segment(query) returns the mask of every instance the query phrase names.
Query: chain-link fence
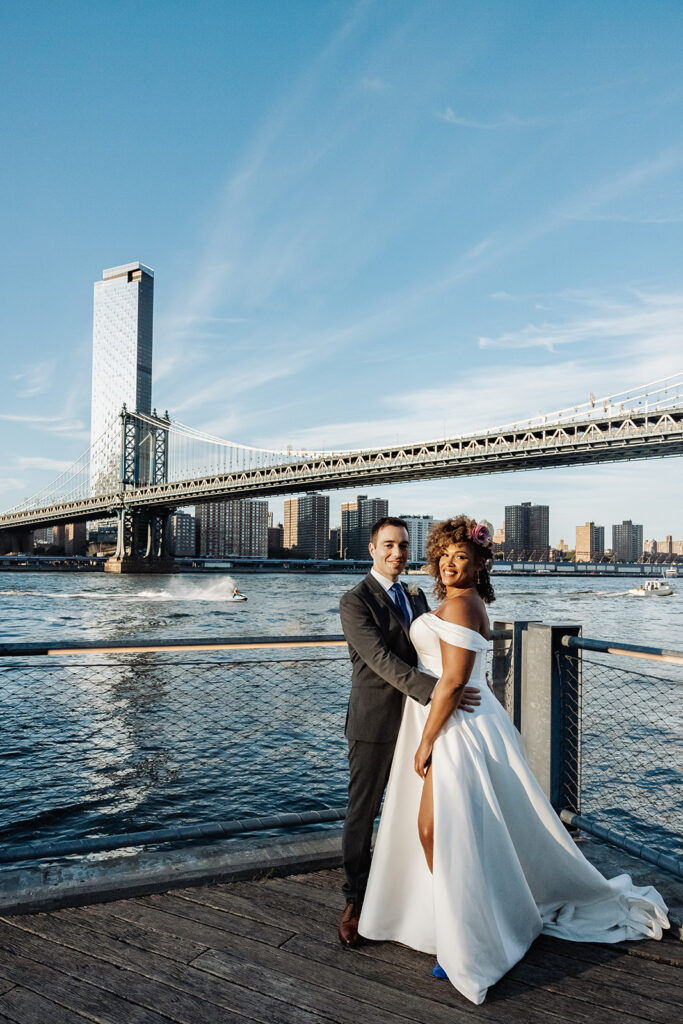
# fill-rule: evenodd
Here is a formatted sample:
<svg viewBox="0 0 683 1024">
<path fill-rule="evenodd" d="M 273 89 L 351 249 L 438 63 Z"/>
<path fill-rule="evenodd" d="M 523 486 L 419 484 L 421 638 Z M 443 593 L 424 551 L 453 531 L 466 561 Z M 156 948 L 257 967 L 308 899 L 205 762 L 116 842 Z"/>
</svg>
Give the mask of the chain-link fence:
<svg viewBox="0 0 683 1024">
<path fill-rule="evenodd" d="M 346 800 L 347 771 L 344 726 L 351 671 L 345 647 L 316 641 L 314 647 L 290 640 L 286 648 L 274 642 L 233 650 L 189 651 L 180 646 L 166 653 L 89 653 L 4 657 L 0 663 L 0 853 L 34 842 L 44 844 L 221 823 L 256 816 L 342 810 Z M 642 670 L 653 662 L 554 646 L 560 698 L 558 728 L 553 713 L 543 720 L 543 700 L 522 708 L 523 677 L 530 680 L 553 676 L 548 655 L 521 658 L 524 634 L 513 627 L 496 633 L 506 645 L 491 674 L 511 717 L 527 722 L 527 739 L 548 728 L 548 751 L 559 750 L 560 771 L 547 775 L 556 805 L 679 859 L 683 856 L 681 669 L 658 664 L 656 676 Z M 535 631 L 560 629 L 538 626 Z"/>
<path fill-rule="evenodd" d="M 665 663 L 657 666 L 657 675 L 645 670 L 652 664 L 636 658 L 565 649 L 557 654 L 561 690 L 562 754 L 564 799 L 561 805 L 575 811 L 565 794 L 579 793 L 581 816 L 605 828 L 614 830 L 657 851 L 683 859 L 683 719 L 681 703 L 683 678 L 680 670 Z"/>
<path fill-rule="evenodd" d="M 38 840 L 42 843 L 222 821 L 251 816 L 345 805 L 347 784 L 344 726 L 351 670 L 344 647 L 282 653 L 266 651 L 154 654 L 124 654 L 4 659 L 0 666 L 0 838 L 3 847 Z"/>
</svg>

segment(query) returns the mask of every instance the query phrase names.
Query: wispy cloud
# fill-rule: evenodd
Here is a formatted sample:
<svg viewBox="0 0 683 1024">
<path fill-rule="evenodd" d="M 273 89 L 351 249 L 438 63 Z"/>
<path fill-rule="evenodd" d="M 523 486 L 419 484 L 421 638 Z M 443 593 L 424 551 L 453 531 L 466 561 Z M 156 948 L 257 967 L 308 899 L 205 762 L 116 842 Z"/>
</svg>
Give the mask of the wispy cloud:
<svg viewBox="0 0 683 1024">
<path fill-rule="evenodd" d="M 21 491 L 25 491 L 29 485 L 25 478 L 1 476 L 0 479 L 0 493 Z"/>
<path fill-rule="evenodd" d="M 566 120 L 562 118 L 552 118 L 540 116 L 530 117 L 522 117 L 505 113 L 490 121 L 486 121 L 460 116 L 449 106 L 444 111 L 438 112 L 434 115 L 437 119 L 445 123 L 459 127 L 482 130 L 499 129 L 530 128 L 543 128 L 552 126 Z"/>
<path fill-rule="evenodd" d="M 521 329 L 505 332 L 495 337 L 480 336 L 478 340 L 480 348 L 493 350 L 543 348 L 551 352 L 565 345 L 604 344 L 630 342 L 637 352 L 648 351 L 667 360 L 680 359 L 681 343 L 683 339 L 683 292 L 664 295 L 633 292 L 629 302 L 606 298 L 602 299 L 602 305 L 608 307 L 609 313 L 605 315 L 589 315 L 554 323 L 527 324 Z"/>
<path fill-rule="evenodd" d="M 31 425 L 42 426 L 46 424 L 56 424 L 62 421 L 62 417 L 58 416 L 41 416 L 33 414 L 22 414 L 0 413 L 0 420 L 8 422 L 14 422 L 25 423 Z"/>
<path fill-rule="evenodd" d="M 0 417 L 0 421 L 23 424 L 29 427 L 43 431 L 60 435 L 63 439 L 70 439 L 88 442 L 90 433 L 82 419 L 60 415 L 54 416 L 44 416 L 32 414 L 24 414 L 2 413 Z"/>
<path fill-rule="evenodd" d="M 582 191 L 558 206 L 557 213 L 562 219 L 585 221 L 617 219 L 629 222 L 650 223 L 678 222 L 680 211 L 658 211 L 651 214 L 644 207 L 662 198 L 658 195 L 654 197 L 648 187 L 655 181 L 675 174 L 677 179 L 683 164 L 683 146 L 677 145 L 669 147 L 656 155 L 629 167 L 620 173 Z M 635 195 L 639 197 L 638 208 L 633 210 L 610 210 L 609 207 L 628 199 Z"/>
<path fill-rule="evenodd" d="M 21 469 L 54 470 L 62 472 L 71 466 L 72 462 L 68 460 L 57 459 L 39 456 L 21 456 L 16 459 L 16 466 Z"/>
<path fill-rule="evenodd" d="M 183 400 L 173 404 L 173 416 L 181 416 L 190 411 L 199 410 L 211 403 L 224 401 L 227 405 L 232 405 L 238 396 L 246 394 L 275 380 L 289 376 L 299 368 L 298 361 L 287 357 L 278 363 L 269 362 L 260 362 L 247 366 L 243 365 L 239 370 L 221 375 L 210 383 L 194 391 Z M 200 425 L 200 429 L 207 429 L 205 425 Z"/>
<path fill-rule="evenodd" d="M 13 375 L 9 378 L 19 384 L 16 394 L 16 398 L 29 398 L 48 392 L 53 385 L 55 366 L 53 360 L 43 360 L 25 368 L 17 374 Z"/>
<path fill-rule="evenodd" d="M 372 132 L 377 115 L 360 94 L 389 92 L 389 78 L 362 70 L 393 66 L 415 14 L 403 20 L 358 60 L 353 49 L 359 42 L 357 30 L 372 10 L 363 2 L 353 7 L 349 18 L 276 101 L 236 160 L 207 214 L 205 234 L 193 275 L 181 285 L 173 308 L 158 328 L 163 363 L 157 361 L 154 379 L 168 381 L 183 370 L 191 373 L 202 356 L 207 363 L 214 354 L 200 342 L 210 336 L 231 346 L 243 326 L 239 339 L 250 338 L 254 350 L 259 344 L 264 361 L 280 347 L 283 334 L 306 347 L 306 338 L 331 322 L 349 319 L 348 304 L 340 297 L 366 264 L 378 255 L 404 222 L 418 216 L 419 203 L 407 204 L 390 219 L 378 214 L 387 197 L 387 179 L 398 151 L 406 146 L 405 137 L 388 129 Z M 424 99 L 418 87 L 403 106 L 403 119 L 423 120 Z M 361 160 L 348 161 L 341 154 L 357 145 L 358 137 L 365 138 Z M 371 318 L 376 311 L 358 306 L 350 319 Z M 278 320 L 277 309 L 288 308 L 287 323 Z M 329 94 L 331 98 L 320 109 L 320 96 Z"/>
<path fill-rule="evenodd" d="M 281 447 L 288 443 L 303 449 L 342 449 L 400 443 L 461 434 L 539 416 L 588 400 L 591 392 L 602 395 L 614 394 L 666 376 L 680 369 L 683 331 L 683 293 L 648 293 L 632 290 L 627 301 L 609 295 L 589 294 L 583 297 L 583 304 L 597 310 L 554 325 L 529 325 L 518 332 L 509 331 L 494 339 L 482 339 L 484 349 L 538 348 L 549 351 L 546 357 L 541 351 L 532 364 L 515 365 L 492 351 L 489 361 L 470 370 L 450 373 L 446 364 L 440 373 L 447 381 L 437 386 L 417 388 L 379 400 L 373 417 L 325 422 L 289 433 L 262 439 L 264 447 Z M 570 356 L 557 355 L 573 343 L 577 351 Z"/>
<path fill-rule="evenodd" d="M 388 82 L 383 78 L 378 76 L 376 77 L 363 77 L 361 80 L 361 87 L 365 92 L 374 93 L 382 93 L 387 91 L 389 87 Z"/>
</svg>

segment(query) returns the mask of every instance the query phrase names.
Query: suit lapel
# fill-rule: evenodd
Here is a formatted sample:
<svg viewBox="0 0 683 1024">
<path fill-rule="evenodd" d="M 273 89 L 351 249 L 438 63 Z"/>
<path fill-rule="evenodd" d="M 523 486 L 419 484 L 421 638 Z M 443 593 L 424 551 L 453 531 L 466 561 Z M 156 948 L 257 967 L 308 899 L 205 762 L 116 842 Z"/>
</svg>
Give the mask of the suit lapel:
<svg viewBox="0 0 683 1024">
<path fill-rule="evenodd" d="M 396 605 L 393 599 L 381 584 L 369 573 L 366 577 L 365 581 L 374 595 L 375 595 L 388 606 L 408 637 L 409 633 L 410 624 L 406 623 L 405 618 Z M 406 595 L 407 599 L 410 603 L 410 598 L 403 588 Z"/>
</svg>

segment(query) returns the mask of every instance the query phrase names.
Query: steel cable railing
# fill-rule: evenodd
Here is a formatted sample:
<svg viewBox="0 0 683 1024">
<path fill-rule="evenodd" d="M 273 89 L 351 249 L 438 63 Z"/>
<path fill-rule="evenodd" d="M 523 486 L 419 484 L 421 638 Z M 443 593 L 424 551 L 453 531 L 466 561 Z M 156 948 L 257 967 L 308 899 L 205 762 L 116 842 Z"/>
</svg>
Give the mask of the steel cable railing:
<svg viewBox="0 0 683 1024">
<path fill-rule="evenodd" d="M 350 672 L 344 641 L 309 638 L 297 650 L 294 638 L 284 643 L 228 644 L 200 657 L 188 643 L 169 653 L 63 654 L 11 655 L 0 660 L 0 701 L 3 707 L 0 767 L 0 843 L 4 848 L 3 860 L 88 851 L 88 841 L 99 838 L 107 849 L 136 842 L 135 835 L 146 831 L 145 843 L 211 836 L 204 827 L 214 828 L 216 837 L 246 830 L 232 828 L 236 820 L 277 815 L 304 815 L 299 824 L 340 819 L 346 799 L 346 750 L 344 724 Z M 285 818 L 259 827 L 286 828 L 294 821 Z"/>
<path fill-rule="evenodd" d="M 618 845 L 683 874 L 683 735 L 681 655 L 675 651 L 654 655 L 655 648 L 637 648 L 633 645 L 612 645 L 613 654 L 601 653 L 595 647 L 606 651 L 610 645 L 570 638 L 573 647 L 557 653 L 561 683 L 562 763 L 566 791 L 580 793 L 580 817 L 568 812 L 563 815 L 565 822 L 576 824 L 601 837 L 625 840 Z M 657 673 L 649 672 L 649 666 L 658 658 Z"/>
</svg>

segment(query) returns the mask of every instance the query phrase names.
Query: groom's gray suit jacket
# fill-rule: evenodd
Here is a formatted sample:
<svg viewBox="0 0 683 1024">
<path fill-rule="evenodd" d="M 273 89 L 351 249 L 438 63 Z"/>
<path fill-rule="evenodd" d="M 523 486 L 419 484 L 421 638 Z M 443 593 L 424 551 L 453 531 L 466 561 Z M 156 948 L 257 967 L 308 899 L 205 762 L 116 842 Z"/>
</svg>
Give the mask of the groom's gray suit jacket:
<svg viewBox="0 0 683 1024">
<path fill-rule="evenodd" d="M 393 742 L 398 735 L 405 696 L 410 696 L 424 705 L 429 701 L 436 679 L 417 668 L 417 656 L 409 638 L 409 627 L 391 597 L 372 575 L 368 574 L 360 583 L 341 598 L 340 613 L 343 631 L 347 641 L 352 665 L 352 687 L 349 701 L 346 724 L 346 739 L 370 742 Z M 430 610 L 422 590 L 413 595 L 403 587 L 415 617 Z"/>
</svg>

